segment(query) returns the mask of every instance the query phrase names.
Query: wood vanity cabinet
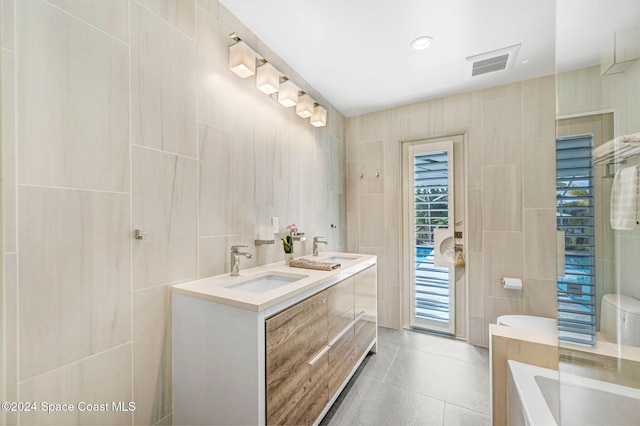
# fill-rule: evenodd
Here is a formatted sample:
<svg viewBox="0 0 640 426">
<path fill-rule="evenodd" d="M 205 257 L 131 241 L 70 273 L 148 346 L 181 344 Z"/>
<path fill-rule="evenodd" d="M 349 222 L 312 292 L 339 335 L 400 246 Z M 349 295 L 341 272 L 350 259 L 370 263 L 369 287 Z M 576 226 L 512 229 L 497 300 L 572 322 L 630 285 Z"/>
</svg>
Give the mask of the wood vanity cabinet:
<svg viewBox="0 0 640 426">
<path fill-rule="evenodd" d="M 312 424 L 345 383 L 376 337 L 376 268 L 374 266 L 346 279 L 266 320 L 266 414 L 267 424 Z"/>
<path fill-rule="evenodd" d="M 374 350 L 377 336 L 376 319 L 376 257 L 371 255 L 359 255 L 360 261 L 327 274 L 317 274 L 317 281 L 302 292 L 262 306 L 256 303 L 242 302 L 225 303 L 224 294 L 231 294 L 231 290 L 218 290 L 205 279 L 172 287 L 173 412 L 175 424 L 206 425 L 288 424 L 310 425 L 316 422 L 326 413 L 369 350 Z M 247 301 L 266 299 L 265 295 L 246 296 Z M 289 268 L 283 268 L 282 274 L 291 274 Z"/>
</svg>

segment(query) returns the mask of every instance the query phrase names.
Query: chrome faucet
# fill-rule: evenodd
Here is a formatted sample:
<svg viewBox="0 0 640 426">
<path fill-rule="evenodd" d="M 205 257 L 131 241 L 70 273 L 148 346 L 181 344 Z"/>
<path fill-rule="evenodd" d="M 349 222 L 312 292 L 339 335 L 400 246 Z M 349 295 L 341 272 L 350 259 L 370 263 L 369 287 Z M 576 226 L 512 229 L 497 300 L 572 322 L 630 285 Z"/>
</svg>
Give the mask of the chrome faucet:
<svg viewBox="0 0 640 426">
<path fill-rule="evenodd" d="M 328 244 L 328 242 L 320 239 L 325 238 L 321 236 L 319 237 L 314 237 L 313 240 L 313 256 L 318 256 L 318 244 Z"/>
<path fill-rule="evenodd" d="M 242 247 L 248 247 L 244 245 L 232 245 L 230 252 L 230 261 L 231 269 L 230 276 L 238 276 L 240 271 L 240 256 L 243 255 L 250 260 L 252 258 L 252 254 L 247 252 L 242 252 L 238 249 Z"/>
</svg>

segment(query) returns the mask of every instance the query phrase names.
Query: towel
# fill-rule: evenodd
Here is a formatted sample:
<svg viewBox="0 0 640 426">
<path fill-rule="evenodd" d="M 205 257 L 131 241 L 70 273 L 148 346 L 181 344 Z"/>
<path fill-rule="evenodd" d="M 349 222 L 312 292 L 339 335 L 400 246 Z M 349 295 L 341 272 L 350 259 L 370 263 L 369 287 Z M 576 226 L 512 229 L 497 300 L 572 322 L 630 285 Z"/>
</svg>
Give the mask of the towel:
<svg viewBox="0 0 640 426">
<path fill-rule="evenodd" d="M 600 146 L 593 149 L 592 156 L 594 164 L 607 163 L 611 164 L 617 162 L 616 157 L 626 158 L 627 154 L 634 154 L 640 152 L 640 133 L 633 134 L 620 136 L 605 143 Z"/>
<path fill-rule="evenodd" d="M 322 270 L 329 271 L 334 270 L 340 267 L 342 265 L 339 263 L 324 262 L 305 259 L 295 259 L 290 262 L 290 267 L 296 267 L 300 268 Z"/>
<path fill-rule="evenodd" d="M 610 220 L 612 229 L 621 230 L 632 230 L 638 222 L 638 207 L 640 184 L 640 169 L 637 165 L 618 170 L 615 175 L 611 192 L 611 205 Z"/>
</svg>

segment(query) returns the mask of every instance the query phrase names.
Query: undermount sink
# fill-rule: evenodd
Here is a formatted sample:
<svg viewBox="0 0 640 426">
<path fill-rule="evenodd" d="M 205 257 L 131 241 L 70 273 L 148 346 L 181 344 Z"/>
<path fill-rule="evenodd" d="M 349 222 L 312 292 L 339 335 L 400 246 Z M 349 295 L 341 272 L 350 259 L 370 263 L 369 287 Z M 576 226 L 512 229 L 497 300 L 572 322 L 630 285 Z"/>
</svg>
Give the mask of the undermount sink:
<svg viewBox="0 0 640 426">
<path fill-rule="evenodd" d="M 319 260 L 323 262 L 340 263 L 347 263 L 357 259 L 358 257 L 337 256 L 333 256 L 326 258 Z"/>
<path fill-rule="evenodd" d="M 287 274 L 266 273 L 266 274 L 247 280 L 234 284 L 226 286 L 226 288 L 253 293 L 264 293 L 276 289 L 280 287 L 308 277 L 307 275 Z"/>
</svg>

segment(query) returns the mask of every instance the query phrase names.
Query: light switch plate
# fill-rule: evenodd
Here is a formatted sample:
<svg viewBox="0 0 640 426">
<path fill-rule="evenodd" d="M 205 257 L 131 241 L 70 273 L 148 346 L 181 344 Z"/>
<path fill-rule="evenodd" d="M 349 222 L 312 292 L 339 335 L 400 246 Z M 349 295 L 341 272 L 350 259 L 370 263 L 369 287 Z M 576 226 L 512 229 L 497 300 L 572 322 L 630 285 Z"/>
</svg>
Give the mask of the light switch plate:
<svg viewBox="0 0 640 426">
<path fill-rule="evenodd" d="M 271 220 L 272 225 L 274 234 L 279 233 L 279 218 L 277 217 L 272 217 Z"/>
</svg>

